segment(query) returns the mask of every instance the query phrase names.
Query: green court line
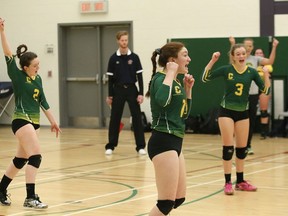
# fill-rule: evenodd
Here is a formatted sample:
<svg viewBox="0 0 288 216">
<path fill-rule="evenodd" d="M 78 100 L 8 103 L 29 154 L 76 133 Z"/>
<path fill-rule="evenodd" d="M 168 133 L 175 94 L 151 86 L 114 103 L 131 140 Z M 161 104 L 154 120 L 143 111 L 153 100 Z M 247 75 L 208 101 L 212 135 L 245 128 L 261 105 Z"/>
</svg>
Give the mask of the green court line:
<svg viewBox="0 0 288 216">
<path fill-rule="evenodd" d="M 201 197 L 197 199 L 192 200 L 188 202 L 184 202 L 180 207 L 186 205 L 194 203 L 202 200 L 207 199 L 222 192 L 223 192 L 224 189 L 220 189 L 222 190 L 219 190 L 215 192 L 205 196 Z M 214 158 L 222 159 L 221 157 L 206 153 L 199 153 L 207 156 L 215 157 Z M 148 213 L 142 213 L 144 214 L 134 215 L 137 216 L 144 216 L 150 214 Z M 191 152 L 197 152 L 195 151 L 187 150 Z"/>
<path fill-rule="evenodd" d="M 192 200 L 188 202 L 183 203 L 180 207 L 186 205 L 194 203 L 202 200 L 207 199 L 224 191 L 223 190 L 222 188 L 221 190 L 219 190 L 215 192 L 205 196 L 201 197 L 197 199 Z M 142 216 L 150 214 L 148 213 L 143 213 L 145 214 L 134 215 L 137 216 Z"/>
<path fill-rule="evenodd" d="M 88 207 L 72 210 L 63 211 L 55 212 L 48 213 L 48 212 L 36 213 L 34 212 L 30 214 L 29 213 L 25 213 L 25 216 L 32 216 L 39 215 L 43 216 L 43 213 L 46 215 L 64 215 L 83 211 L 88 210 L 90 210 L 98 208 L 105 206 L 111 205 L 123 202 L 128 200 L 136 196 L 138 192 L 138 190 L 131 186 L 127 184 L 117 182 L 113 181 L 99 180 L 97 181 L 107 182 L 124 186 L 130 189 L 132 189 L 131 192 L 131 194 L 127 197 L 117 201 L 106 204 L 93 206 L 92 207 Z M 70 203 L 73 204 L 73 202 Z"/>
</svg>

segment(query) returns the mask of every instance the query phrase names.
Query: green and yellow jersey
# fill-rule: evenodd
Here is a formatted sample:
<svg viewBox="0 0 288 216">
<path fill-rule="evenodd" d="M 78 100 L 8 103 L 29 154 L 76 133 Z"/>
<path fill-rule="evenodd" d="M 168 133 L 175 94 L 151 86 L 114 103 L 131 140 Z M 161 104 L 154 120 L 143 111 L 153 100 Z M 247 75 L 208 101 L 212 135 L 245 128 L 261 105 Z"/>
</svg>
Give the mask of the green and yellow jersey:
<svg viewBox="0 0 288 216">
<path fill-rule="evenodd" d="M 266 88 L 264 83 L 256 69 L 246 66 L 246 68 L 243 72 L 237 71 L 233 65 L 227 65 L 218 68 L 218 69 L 211 71 L 212 70 L 204 71 L 202 78 L 202 81 L 205 82 L 209 81 L 218 77 L 223 77 L 225 82 L 224 95 L 221 102 L 221 106 L 224 108 L 236 111 L 244 111 L 248 109 L 249 105 L 248 99 L 250 86 L 253 80 L 259 88 L 260 91 L 266 94 L 269 94 L 270 88 Z"/>
<path fill-rule="evenodd" d="M 263 68 L 264 66 L 259 66 L 258 65 L 257 70 L 261 78 L 264 80 L 264 75 Z M 273 72 L 273 68 L 272 65 L 265 65 L 266 69 L 267 68 L 270 74 Z"/>
<path fill-rule="evenodd" d="M 157 72 L 154 76 L 151 83 L 150 90 L 150 96 L 151 98 L 150 103 L 152 115 L 152 129 L 162 132 L 168 133 L 183 138 L 185 131 L 185 120 L 188 116 L 190 111 L 191 105 L 191 100 L 186 98 L 186 94 L 184 89 L 178 81 L 174 80 L 172 87 L 163 84 L 166 74 L 162 72 Z"/>
<path fill-rule="evenodd" d="M 39 124 L 40 120 L 40 107 L 46 110 L 50 108 L 46 100 L 42 85 L 42 79 L 38 74 L 34 77 L 30 77 L 23 71 L 18 68 L 15 61 L 15 56 L 11 57 L 5 56 L 6 61 L 7 65 L 8 74 L 12 82 L 15 99 L 15 108 L 13 116 L 13 120 L 16 119 L 23 119 L 35 124 Z"/>
</svg>

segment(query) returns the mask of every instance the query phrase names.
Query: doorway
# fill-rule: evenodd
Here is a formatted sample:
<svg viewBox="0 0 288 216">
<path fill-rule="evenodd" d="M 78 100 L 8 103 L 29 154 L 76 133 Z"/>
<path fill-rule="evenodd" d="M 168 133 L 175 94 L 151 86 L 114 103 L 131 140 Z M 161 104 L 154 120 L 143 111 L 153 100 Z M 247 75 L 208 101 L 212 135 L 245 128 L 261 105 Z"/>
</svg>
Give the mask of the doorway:
<svg viewBox="0 0 288 216">
<path fill-rule="evenodd" d="M 108 80 L 106 76 L 108 62 L 110 57 L 118 48 L 115 36 L 118 31 L 123 30 L 128 31 L 130 35 L 129 40 L 129 45 L 131 49 L 132 47 L 131 23 L 127 23 L 107 24 L 101 24 L 97 23 L 93 24 L 59 24 L 58 28 L 59 38 L 59 64 L 60 116 L 60 123 L 62 127 L 93 128 L 104 128 L 108 125 L 110 114 L 110 110 L 105 101 L 108 94 Z M 126 121 L 130 121 L 130 113 L 127 105 L 125 107 L 122 119 Z"/>
</svg>

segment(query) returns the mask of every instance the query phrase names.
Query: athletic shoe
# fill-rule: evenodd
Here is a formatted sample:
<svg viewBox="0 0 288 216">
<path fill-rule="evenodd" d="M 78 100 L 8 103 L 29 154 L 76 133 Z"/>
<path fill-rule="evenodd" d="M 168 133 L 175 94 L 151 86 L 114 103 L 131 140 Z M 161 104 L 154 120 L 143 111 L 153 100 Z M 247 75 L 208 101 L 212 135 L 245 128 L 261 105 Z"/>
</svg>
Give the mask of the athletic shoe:
<svg viewBox="0 0 288 216">
<path fill-rule="evenodd" d="M 10 194 L 7 194 L 7 190 L 4 192 L 0 192 L 0 204 L 3 206 L 10 206 L 11 204 L 11 203 L 7 198 L 11 199 L 10 198 Z"/>
<path fill-rule="evenodd" d="M 235 190 L 246 191 L 256 191 L 257 189 L 258 188 L 252 185 L 246 181 L 243 181 L 243 182 L 237 184 L 236 183 Z"/>
<path fill-rule="evenodd" d="M 113 154 L 113 150 L 112 149 L 108 149 L 105 151 L 105 155 L 112 155 Z"/>
<path fill-rule="evenodd" d="M 224 193 L 227 195 L 233 195 L 234 193 L 233 186 L 232 188 L 232 183 L 230 182 L 228 183 L 226 183 L 224 187 Z"/>
<path fill-rule="evenodd" d="M 138 151 L 139 155 L 146 155 L 147 154 L 145 150 L 146 149 L 141 149 Z"/>
<path fill-rule="evenodd" d="M 39 197 L 36 193 L 33 198 L 26 198 L 24 202 L 23 206 L 29 208 L 41 209 L 45 209 L 48 208 L 48 205 L 41 202 Z"/>
<path fill-rule="evenodd" d="M 253 152 L 252 148 L 247 148 L 247 152 L 248 150 L 247 154 L 249 155 L 253 155 L 254 154 L 254 150 Z"/>
<path fill-rule="evenodd" d="M 263 140 L 267 138 L 267 135 L 266 134 L 262 134 L 261 132 L 260 139 Z"/>
</svg>

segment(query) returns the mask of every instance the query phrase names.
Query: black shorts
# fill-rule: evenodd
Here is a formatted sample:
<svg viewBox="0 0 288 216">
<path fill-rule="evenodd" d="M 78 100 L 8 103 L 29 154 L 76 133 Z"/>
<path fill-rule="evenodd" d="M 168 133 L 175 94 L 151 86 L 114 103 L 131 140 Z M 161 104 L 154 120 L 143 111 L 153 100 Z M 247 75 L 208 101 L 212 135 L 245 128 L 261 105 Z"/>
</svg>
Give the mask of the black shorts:
<svg viewBox="0 0 288 216">
<path fill-rule="evenodd" d="M 40 125 L 39 124 L 35 124 L 23 119 L 14 119 L 12 122 L 12 130 L 14 134 L 16 133 L 18 129 L 19 129 L 27 124 L 32 124 L 32 125 L 34 128 L 36 130 L 40 128 Z"/>
<path fill-rule="evenodd" d="M 227 117 L 233 119 L 234 123 L 235 122 L 242 120 L 250 118 L 249 117 L 249 115 L 248 110 L 242 111 L 237 111 L 231 110 L 221 107 L 220 106 L 219 115 L 218 117 Z"/>
<path fill-rule="evenodd" d="M 153 130 L 152 133 L 152 134 L 148 142 L 148 154 L 150 159 L 152 160 L 153 157 L 157 155 L 166 151 L 173 150 L 175 150 L 179 156 L 182 150 L 182 145 L 183 139 L 174 135 L 166 133 Z"/>
</svg>

